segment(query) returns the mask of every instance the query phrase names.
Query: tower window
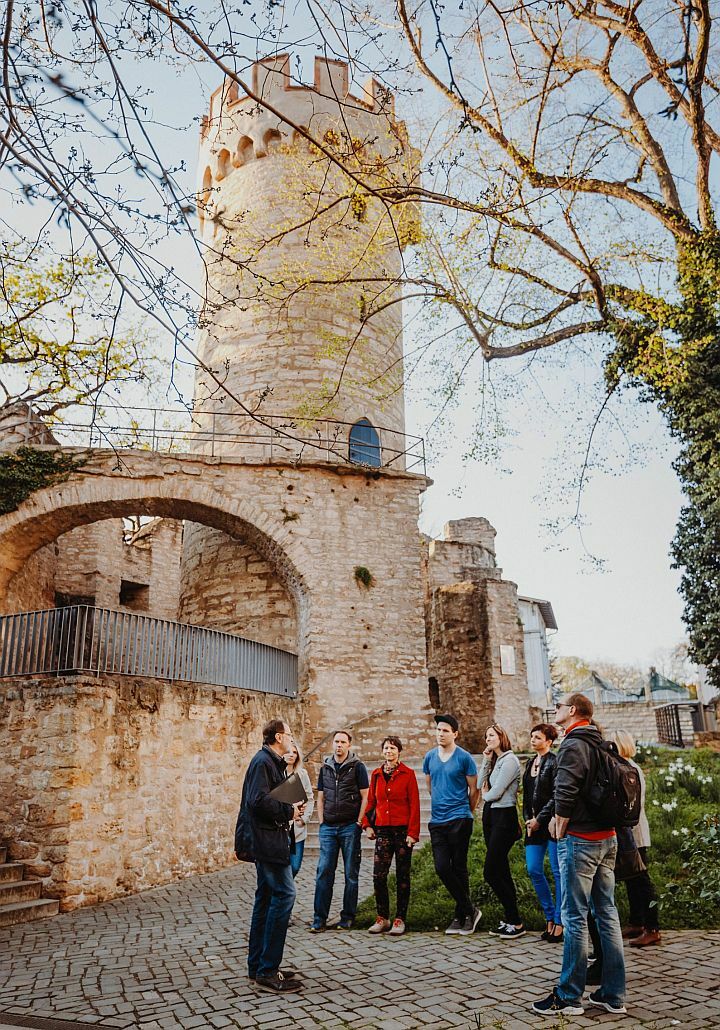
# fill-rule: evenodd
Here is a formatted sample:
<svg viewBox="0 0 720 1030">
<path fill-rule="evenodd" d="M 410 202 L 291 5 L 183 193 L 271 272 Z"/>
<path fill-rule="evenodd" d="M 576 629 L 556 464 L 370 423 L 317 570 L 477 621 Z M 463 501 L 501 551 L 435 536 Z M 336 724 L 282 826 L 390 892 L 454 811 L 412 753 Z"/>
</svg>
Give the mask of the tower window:
<svg viewBox="0 0 720 1030">
<path fill-rule="evenodd" d="M 349 436 L 349 458 L 351 462 L 380 468 L 381 462 L 381 455 L 380 440 L 377 432 L 368 419 L 364 418 L 352 426 Z"/>
<path fill-rule="evenodd" d="M 149 585 L 136 583 L 124 580 L 121 580 L 119 599 L 120 606 L 128 609 L 132 611 L 147 611 L 149 608 Z"/>
</svg>

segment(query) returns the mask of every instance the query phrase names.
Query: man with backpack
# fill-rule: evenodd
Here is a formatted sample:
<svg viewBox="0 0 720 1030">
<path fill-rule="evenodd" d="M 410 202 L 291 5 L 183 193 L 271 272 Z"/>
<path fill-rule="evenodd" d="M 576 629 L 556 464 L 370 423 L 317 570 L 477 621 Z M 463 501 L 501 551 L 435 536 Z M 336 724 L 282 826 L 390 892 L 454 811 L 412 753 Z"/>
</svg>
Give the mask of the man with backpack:
<svg viewBox="0 0 720 1030">
<path fill-rule="evenodd" d="M 587 920 L 589 911 L 593 913 L 601 939 L 603 959 L 602 981 L 598 989 L 588 995 L 590 1004 L 617 1015 L 625 1013 L 625 969 L 620 921 L 614 899 L 614 869 L 617 850 L 616 826 L 632 820 L 636 807 L 633 791 L 633 777 L 626 778 L 616 751 L 603 740 L 599 730 L 592 722 L 593 704 L 584 694 L 575 693 L 563 698 L 556 707 L 555 722 L 564 729 L 564 735 L 558 754 L 555 787 L 555 832 L 562 883 L 564 939 L 563 963 L 558 985 L 548 997 L 531 1005 L 534 1011 L 545 1014 L 581 1015 L 584 1011 L 582 1001 L 586 983 L 588 948 Z"/>
<path fill-rule="evenodd" d="M 296 895 L 289 855 L 294 844 L 292 837 L 293 806 L 277 800 L 271 792 L 282 783 L 288 773 L 285 757 L 289 754 L 293 741 L 290 729 L 282 719 L 272 719 L 263 728 L 263 745 L 250 762 L 243 785 L 241 805 L 235 830 L 235 853 L 239 860 L 256 862 L 257 884 L 250 929 L 248 953 L 248 976 L 260 988 L 278 993 L 299 992 L 301 985 L 294 972 L 280 969 L 288 927 Z"/>
</svg>

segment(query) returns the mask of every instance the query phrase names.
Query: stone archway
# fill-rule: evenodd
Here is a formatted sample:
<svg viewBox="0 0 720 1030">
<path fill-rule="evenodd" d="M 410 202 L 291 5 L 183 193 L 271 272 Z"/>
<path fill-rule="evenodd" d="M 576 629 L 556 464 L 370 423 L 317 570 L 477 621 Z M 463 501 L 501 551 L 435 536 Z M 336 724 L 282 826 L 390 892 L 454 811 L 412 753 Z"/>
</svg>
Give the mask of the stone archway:
<svg viewBox="0 0 720 1030">
<path fill-rule="evenodd" d="M 259 503 L 260 495 L 243 483 L 242 466 L 224 469 L 217 485 L 209 481 L 208 472 L 216 471 L 218 463 L 200 458 L 181 458 L 132 453 L 131 463 L 118 465 L 117 456 L 95 452 L 87 466 L 64 482 L 36 492 L 14 512 L 0 518 L 0 612 L 7 611 L 8 589 L 12 580 L 34 553 L 67 532 L 80 526 L 121 516 L 129 511 L 201 524 L 247 543 L 270 564 L 295 603 L 298 623 L 298 649 L 302 655 L 310 597 L 300 558 L 290 552 L 294 549 L 292 535 L 281 518 L 271 520 L 267 510 L 278 507 L 276 501 Z"/>
</svg>

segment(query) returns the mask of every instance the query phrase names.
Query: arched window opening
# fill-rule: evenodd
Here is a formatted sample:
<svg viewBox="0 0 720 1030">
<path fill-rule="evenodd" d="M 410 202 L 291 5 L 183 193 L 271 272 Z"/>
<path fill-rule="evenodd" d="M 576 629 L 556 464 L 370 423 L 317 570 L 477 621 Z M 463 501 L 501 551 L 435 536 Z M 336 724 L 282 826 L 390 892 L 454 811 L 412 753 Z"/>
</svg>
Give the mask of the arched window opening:
<svg viewBox="0 0 720 1030">
<path fill-rule="evenodd" d="M 381 462 L 381 453 L 380 440 L 377 432 L 368 419 L 363 418 L 352 427 L 349 437 L 349 458 L 351 462 L 380 468 Z"/>
</svg>

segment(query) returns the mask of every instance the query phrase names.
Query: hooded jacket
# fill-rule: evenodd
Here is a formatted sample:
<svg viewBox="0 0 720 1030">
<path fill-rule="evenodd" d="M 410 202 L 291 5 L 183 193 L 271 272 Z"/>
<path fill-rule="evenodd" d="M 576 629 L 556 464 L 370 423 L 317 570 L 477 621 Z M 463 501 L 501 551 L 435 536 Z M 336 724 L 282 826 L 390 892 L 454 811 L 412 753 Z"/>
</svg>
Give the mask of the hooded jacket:
<svg viewBox="0 0 720 1030">
<path fill-rule="evenodd" d="M 400 762 L 387 781 L 381 767 L 376 768 L 371 775 L 366 813 L 374 810 L 374 828 L 407 826 L 407 835 L 418 841 L 420 836 L 420 811 L 419 790 L 416 775 L 412 769 Z M 367 828 L 370 824 L 366 814 L 363 820 L 363 828 Z"/>
<path fill-rule="evenodd" d="M 594 725 L 574 727 L 562 740 L 557 756 L 557 769 L 554 792 L 556 816 L 569 818 L 568 833 L 590 833 L 613 828 L 598 820 L 596 813 L 587 803 L 588 790 L 594 779 L 596 764 L 596 746 L 603 740 L 600 732 Z"/>
<path fill-rule="evenodd" d="M 318 787 L 323 793 L 323 822 L 329 825 L 343 825 L 357 822 L 362 800 L 357 777 L 357 766 L 362 764 L 356 755 L 351 752 L 343 763 L 338 768 L 332 756 L 326 757 L 321 768 Z"/>
</svg>

